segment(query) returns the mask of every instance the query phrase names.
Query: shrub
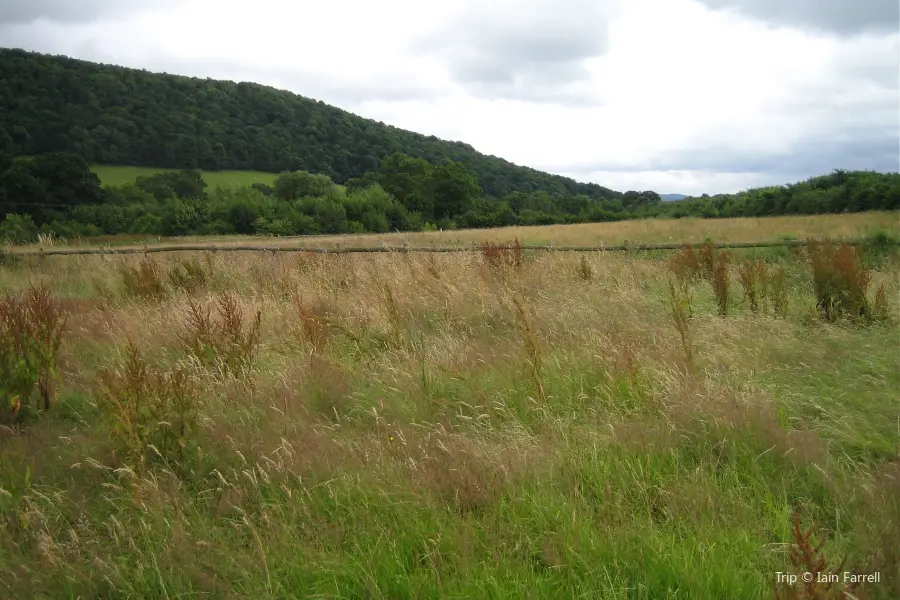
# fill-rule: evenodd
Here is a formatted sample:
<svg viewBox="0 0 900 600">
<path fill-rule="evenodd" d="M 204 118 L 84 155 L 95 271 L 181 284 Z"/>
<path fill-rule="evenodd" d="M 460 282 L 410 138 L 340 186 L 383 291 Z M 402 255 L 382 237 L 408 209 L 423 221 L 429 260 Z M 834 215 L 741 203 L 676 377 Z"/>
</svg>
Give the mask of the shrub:
<svg viewBox="0 0 900 600">
<path fill-rule="evenodd" d="M 669 269 L 675 276 L 679 287 L 686 290 L 689 285 L 700 278 L 706 278 L 712 286 L 716 299 L 719 314 L 723 317 L 727 315 L 729 300 L 729 264 L 730 256 L 726 251 L 718 252 L 713 242 L 708 241 L 701 245 L 698 253 L 691 244 L 685 244 L 677 254 L 669 260 Z"/>
<path fill-rule="evenodd" d="M 698 255 L 691 244 L 686 244 L 669 260 L 669 268 L 679 281 L 684 282 L 693 281 L 697 279 L 702 275 L 703 269 Z"/>
<path fill-rule="evenodd" d="M 222 375 L 241 373 L 250 368 L 257 354 L 260 343 L 261 311 L 257 311 L 253 319 L 247 321 L 234 296 L 227 292 L 218 296 L 216 303 L 218 319 L 213 319 L 211 307 L 202 305 L 193 298 L 189 299 L 189 312 L 185 331 L 180 337 L 187 351 L 204 366 L 214 368 Z"/>
<path fill-rule="evenodd" d="M 516 269 L 520 269 L 524 261 L 524 247 L 517 237 L 512 243 L 504 244 L 496 244 L 489 242 L 482 242 L 479 246 L 484 263 L 490 268 L 495 270 Z"/>
<path fill-rule="evenodd" d="M 738 269 L 738 276 L 746 298 L 749 304 L 750 310 L 755 313 L 759 311 L 759 301 L 765 299 L 766 291 L 767 271 L 764 261 L 758 259 L 743 262 Z"/>
<path fill-rule="evenodd" d="M 37 240 L 38 229 L 30 215 L 8 214 L 0 223 L 0 241 L 16 245 L 33 243 Z"/>
<path fill-rule="evenodd" d="M 683 282 L 677 282 L 669 281 L 669 304 L 672 318 L 680 337 L 686 366 L 690 370 L 693 366 L 692 343 L 691 339 L 690 320 L 692 317 L 692 312 L 691 303 L 692 299 L 689 286 Z"/>
<path fill-rule="evenodd" d="M 719 314 L 723 317 L 727 315 L 729 300 L 729 289 L 730 285 L 729 274 L 729 254 L 726 252 L 719 252 L 714 255 L 710 281 L 715 295 Z"/>
<path fill-rule="evenodd" d="M 833 322 L 844 316 L 854 319 L 863 318 L 868 319 L 873 317 L 873 311 L 867 297 L 867 291 L 871 278 L 871 271 L 861 263 L 861 253 L 859 249 L 848 244 L 836 245 L 826 241 L 811 241 L 807 248 L 807 257 L 812 270 L 813 286 L 816 299 L 816 308 L 824 320 Z"/>
<path fill-rule="evenodd" d="M 713 276 L 716 263 L 716 257 L 717 255 L 715 245 L 712 241 L 707 240 L 700 246 L 699 259 L 700 267 L 707 277 L 711 277 Z"/>
<path fill-rule="evenodd" d="M 105 391 L 100 404 L 109 422 L 111 438 L 124 461 L 139 470 L 155 460 L 162 460 L 170 467 L 182 466 L 186 452 L 195 442 L 198 418 L 197 410 L 199 399 L 198 387 L 182 365 L 167 371 L 155 370 L 147 363 L 133 343 L 128 343 L 124 362 L 119 369 L 107 370 L 101 374 Z"/>
<path fill-rule="evenodd" d="M 595 272 L 586 257 L 582 255 L 579 262 L 578 266 L 576 269 L 576 273 L 579 279 L 583 281 L 591 281 Z"/>
<path fill-rule="evenodd" d="M 765 282 L 765 296 L 771 300 L 773 312 L 776 316 L 786 317 L 788 308 L 787 281 L 787 273 L 783 266 L 779 265 L 767 271 Z"/>
<path fill-rule="evenodd" d="M 290 221 L 286 219 L 269 219 L 264 216 L 259 216 L 252 222 L 252 229 L 255 234 L 274 236 L 288 236 L 294 233 L 293 227 Z"/>
<path fill-rule="evenodd" d="M 123 286 L 127 295 L 140 298 L 160 301 L 168 295 L 164 282 L 162 267 L 152 257 L 146 256 L 135 266 L 123 266 L 120 271 Z"/>
<path fill-rule="evenodd" d="M 0 300 L 0 399 L 3 405 L 0 415 L 7 414 L 13 422 L 17 420 L 22 407 L 31 410 L 38 396 L 43 402 L 43 410 L 49 409 L 52 397 L 52 383 L 57 374 L 56 360 L 67 318 L 59 303 L 53 299 L 48 289 L 43 286 L 31 286 L 24 294 L 6 296 Z"/>
</svg>

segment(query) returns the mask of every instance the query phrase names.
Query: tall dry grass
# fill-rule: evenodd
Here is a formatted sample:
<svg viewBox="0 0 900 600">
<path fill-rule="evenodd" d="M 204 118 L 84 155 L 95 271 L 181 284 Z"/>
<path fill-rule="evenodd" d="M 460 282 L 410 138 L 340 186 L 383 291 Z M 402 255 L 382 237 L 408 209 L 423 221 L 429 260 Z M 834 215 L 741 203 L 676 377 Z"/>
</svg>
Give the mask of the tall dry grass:
<svg viewBox="0 0 900 600">
<path fill-rule="evenodd" d="M 60 409 L 25 431 L 0 430 L 0 523 L 0 594 L 23 597 L 310 596 L 352 597 L 576 597 L 580 595 L 667 597 L 673 589 L 695 598 L 771 598 L 774 572 L 800 568 L 795 552 L 810 540 L 793 529 L 794 512 L 829 537 L 829 554 L 891 573 L 897 538 L 889 532 L 899 505 L 890 485 L 897 461 L 894 322 L 806 319 L 817 303 L 810 263 L 787 254 L 730 253 L 726 280 L 747 302 L 727 296 L 727 318 L 721 318 L 715 282 L 718 255 L 690 245 L 681 255 L 547 253 L 511 261 L 497 277 L 483 253 L 272 256 L 202 253 L 153 257 L 165 295 L 130 293 L 121 273 L 140 271 L 142 257 L 46 258 L 29 266 L 28 276 L 49 283 L 71 312 L 61 356 Z M 888 315 L 898 315 L 896 263 L 871 269 L 871 285 Z M 26 288 L 23 271 L 0 270 L 9 292 Z M 871 598 L 892 598 L 900 587 L 891 581 L 865 590 Z"/>
</svg>

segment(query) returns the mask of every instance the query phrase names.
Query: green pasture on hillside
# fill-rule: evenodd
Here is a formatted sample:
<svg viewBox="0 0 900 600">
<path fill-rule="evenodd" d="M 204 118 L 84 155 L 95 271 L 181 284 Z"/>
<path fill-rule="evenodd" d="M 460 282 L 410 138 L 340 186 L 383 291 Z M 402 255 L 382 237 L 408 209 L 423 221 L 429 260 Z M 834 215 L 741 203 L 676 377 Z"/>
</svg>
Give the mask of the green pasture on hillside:
<svg viewBox="0 0 900 600">
<path fill-rule="evenodd" d="M 247 186 L 257 183 L 272 185 L 279 174 L 254 171 L 207 171 L 199 170 L 210 189 L 221 187 Z M 171 172 L 178 171 L 178 169 L 164 169 L 152 167 L 122 166 L 92 165 L 91 169 L 97 174 L 104 186 L 118 186 L 128 183 L 133 183 L 139 176 L 149 176 L 162 172 Z"/>
</svg>

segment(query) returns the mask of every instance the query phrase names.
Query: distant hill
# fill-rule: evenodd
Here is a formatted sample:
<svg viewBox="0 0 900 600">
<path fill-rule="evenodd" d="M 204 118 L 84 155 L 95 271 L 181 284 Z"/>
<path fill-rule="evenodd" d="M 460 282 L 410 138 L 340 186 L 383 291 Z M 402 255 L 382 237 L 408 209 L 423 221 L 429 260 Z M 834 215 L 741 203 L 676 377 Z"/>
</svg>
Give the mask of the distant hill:
<svg viewBox="0 0 900 600">
<path fill-rule="evenodd" d="M 663 201 L 675 201 L 682 200 L 689 197 L 689 196 L 683 194 L 673 193 L 668 194 L 661 194 L 660 196 Z"/>
<path fill-rule="evenodd" d="M 556 197 L 582 194 L 594 199 L 621 197 L 619 193 L 596 184 L 586 183 L 517 165 L 497 157 L 484 155 L 465 143 L 446 141 L 386 125 L 293 93 L 253 83 L 238 83 L 170 75 L 12 49 L 0 49 L 0 122 L 0 152 L 20 155 L 53 152 L 77 152 L 90 163 L 175 169 L 246 170 L 274 173 L 301 170 L 330 175 L 339 184 L 378 168 L 382 159 L 398 151 L 437 164 L 450 160 L 460 163 L 477 178 L 487 195 L 501 197 L 513 192 L 546 192 Z"/>
</svg>

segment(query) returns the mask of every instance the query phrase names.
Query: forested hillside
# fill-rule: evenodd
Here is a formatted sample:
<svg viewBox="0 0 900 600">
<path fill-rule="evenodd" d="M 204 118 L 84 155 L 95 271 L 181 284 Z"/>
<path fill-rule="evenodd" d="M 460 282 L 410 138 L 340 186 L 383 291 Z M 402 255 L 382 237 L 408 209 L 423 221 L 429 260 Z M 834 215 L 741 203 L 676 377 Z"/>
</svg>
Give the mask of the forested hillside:
<svg viewBox="0 0 900 600">
<path fill-rule="evenodd" d="M 237 83 L 162 74 L 10 49 L 0 49 L 0 152 L 21 156 L 52 152 L 76 152 L 90 163 L 210 170 L 243 169 L 273 172 L 304 170 L 327 175 L 340 184 L 378 168 L 382 160 L 396 151 L 437 164 L 451 160 L 461 164 L 476 177 L 485 194 L 499 198 L 513 192 L 545 191 L 554 196 L 582 194 L 591 198 L 616 198 L 620 194 L 595 184 L 579 183 L 571 179 L 515 165 L 497 157 L 483 155 L 464 143 L 445 141 L 376 122 L 299 95 L 252 83 Z"/>
</svg>

